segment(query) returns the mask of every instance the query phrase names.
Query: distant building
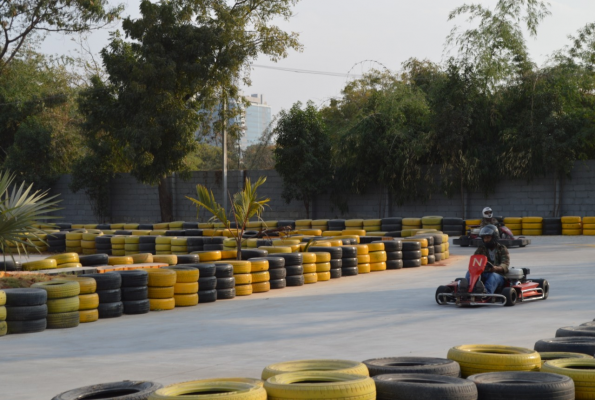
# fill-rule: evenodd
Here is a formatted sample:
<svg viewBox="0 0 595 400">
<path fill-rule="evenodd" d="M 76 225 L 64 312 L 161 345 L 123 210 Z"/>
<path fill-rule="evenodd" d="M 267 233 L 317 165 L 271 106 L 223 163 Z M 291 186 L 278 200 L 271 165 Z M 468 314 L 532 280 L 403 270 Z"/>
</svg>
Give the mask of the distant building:
<svg viewBox="0 0 595 400">
<path fill-rule="evenodd" d="M 245 99 L 249 101 L 250 105 L 246 107 L 244 120 L 245 126 L 245 133 L 240 143 L 242 148 L 244 149 L 250 145 L 257 143 L 263 133 L 270 125 L 272 118 L 272 113 L 271 108 L 264 100 L 263 95 L 253 94 L 250 96 L 245 96 Z"/>
</svg>

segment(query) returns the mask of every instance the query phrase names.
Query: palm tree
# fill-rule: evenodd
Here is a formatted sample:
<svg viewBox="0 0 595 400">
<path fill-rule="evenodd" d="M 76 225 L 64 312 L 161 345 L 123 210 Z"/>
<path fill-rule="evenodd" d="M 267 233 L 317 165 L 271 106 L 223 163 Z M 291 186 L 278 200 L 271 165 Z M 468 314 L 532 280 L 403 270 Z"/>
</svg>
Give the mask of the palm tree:
<svg viewBox="0 0 595 400">
<path fill-rule="evenodd" d="M 195 203 L 198 209 L 202 207 L 214 215 L 210 219 L 210 221 L 220 221 L 230 233 L 236 242 L 237 248 L 237 259 L 241 261 L 241 245 L 242 237 L 249 219 L 255 216 L 260 219 L 266 205 L 271 199 L 258 199 L 257 194 L 257 188 L 266 182 L 266 177 L 260 177 L 256 183 L 252 184 L 250 179 L 246 179 L 246 183 L 243 190 L 235 194 L 231 200 L 231 213 L 235 221 L 237 229 L 232 231 L 227 211 L 216 201 L 212 191 L 208 190 L 204 185 L 196 185 L 198 200 L 187 196 L 188 199 Z"/>
<path fill-rule="evenodd" d="M 58 195 L 48 197 L 48 191 L 32 191 L 33 183 L 28 186 L 23 182 L 19 185 L 14 185 L 15 175 L 7 171 L 0 171 L 0 250 L 4 255 L 9 254 L 13 258 L 13 248 L 20 255 L 22 251 L 26 256 L 29 250 L 41 251 L 33 241 L 46 242 L 39 237 L 46 233 L 37 227 L 37 221 L 41 219 L 54 219 L 59 217 L 46 215 L 60 209 L 55 206 L 62 200 L 55 200 Z"/>
</svg>

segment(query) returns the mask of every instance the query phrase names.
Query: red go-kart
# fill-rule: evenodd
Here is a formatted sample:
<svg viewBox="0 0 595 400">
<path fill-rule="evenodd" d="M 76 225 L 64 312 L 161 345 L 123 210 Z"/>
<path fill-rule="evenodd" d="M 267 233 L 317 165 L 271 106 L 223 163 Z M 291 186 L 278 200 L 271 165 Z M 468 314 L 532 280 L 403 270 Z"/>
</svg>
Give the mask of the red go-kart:
<svg viewBox="0 0 595 400">
<path fill-rule="evenodd" d="M 483 285 L 476 285 L 481 278 L 482 273 L 490 271 L 491 267 L 485 255 L 473 255 L 470 260 L 469 267 L 470 279 L 468 283 L 466 278 L 459 278 L 447 285 L 438 287 L 435 296 L 436 302 L 440 305 L 454 304 L 458 306 L 476 306 L 480 305 L 513 306 L 518 302 L 525 302 L 548 299 L 549 291 L 549 282 L 544 279 L 526 279 L 531 270 L 525 268 L 517 269 L 512 267 L 505 276 L 505 283 L 501 292 L 492 294 L 484 293 Z"/>
<path fill-rule="evenodd" d="M 521 236 L 515 238 L 511 230 L 507 227 L 501 224 L 498 224 L 499 236 L 499 242 L 508 248 L 515 247 L 525 247 L 531 243 L 531 240 Z M 479 236 L 480 229 L 481 229 L 479 225 L 472 225 L 466 235 L 454 239 L 453 244 L 462 246 L 463 247 L 470 247 L 468 246 L 478 247 L 482 245 L 482 240 Z"/>
</svg>

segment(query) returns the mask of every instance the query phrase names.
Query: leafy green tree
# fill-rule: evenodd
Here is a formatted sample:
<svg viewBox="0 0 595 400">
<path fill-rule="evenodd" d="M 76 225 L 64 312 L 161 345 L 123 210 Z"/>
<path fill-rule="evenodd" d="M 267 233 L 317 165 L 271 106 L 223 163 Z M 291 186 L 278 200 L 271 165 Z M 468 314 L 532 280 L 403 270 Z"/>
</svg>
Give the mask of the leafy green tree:
<svg viewBox="0 0 595 400">
<path fill-rule="evenodd" d="M 282 196 L 287 203 L 294 199 L 302 202 L 305 207 L 307 218 L 310 214 L 310 206 L 314 197 L 327 191 L 332 178 L 331 161 L 331 142 L 320 112 L 311 101 L 302 109 L 302 102 L 296 102 L 289 111 L 284 110 L 280 113 L 277 126 L 274 131 L 277 136 L 274 153 L 275 161 L 275 169 L 283 179 L 283 185 Z"/>
<path fill-rule="evenodd" d="M 152 3 L 145 0 L 140 5 L 142 17 L 136 20 L 126 18 L 123 23 L 124 34 L 132 41 L 126 41 L 119 34 L 114 35 L 108 47 L 102 50 L 102 57 L 108 76 L 107 82 L 94 77 L 91 87 L 82 93 L 80 107 L 86 118 L 84 130 L 92 151 L 99 146 L 110 150 L 103 153 L 109 155 L 104 161 L 116 172 L 129 172 L 141 182 L 158 186 L 162 221 L 169 221 L 172 217 L 172 200 L 166 184 L 166 177 L 174 172 L 188 172 L 187 157 L 197 149 L 195 134 L 218 107 L 240 97 L 238 86 L 242 81 L 248 82 L 244 67 L 262 53 L 275 60 L 284 57 L 290 48 L 300 49 L 296 34 L 286 33 L 272 23 L 272 19 L 279 17 L 289 18 L 295 0 L 249 1 L 201 0 Z M 225 107 L 219 112 L 221 123 L 226 123 L 238 108 Z"/>
<path fill-rule="evenodd" d="M 255 144 L 247 147 L 243 155 L 243 164 L 247 170 L 270 170 L 275 168 L 274 152 L 275 148 L 275 145 L 259 144 Z"/>
</svg>

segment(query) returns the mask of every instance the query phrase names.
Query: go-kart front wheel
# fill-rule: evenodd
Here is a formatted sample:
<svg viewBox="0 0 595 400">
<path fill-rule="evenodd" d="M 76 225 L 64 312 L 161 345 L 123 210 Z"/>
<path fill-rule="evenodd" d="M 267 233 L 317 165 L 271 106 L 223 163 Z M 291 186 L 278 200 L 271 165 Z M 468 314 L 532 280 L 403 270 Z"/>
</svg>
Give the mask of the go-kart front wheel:
<svg viewBox="0 0 595 400">
<path fill-rule="evenodd" d="M 545 300 L 548 298 L 549 294 L 549 282 L 545 279 L 531 279 L 532 282 L 538 283 L 538 288 L 541 288 L 543 291 L 543 300 Z"/>
<path fill-rule="evenodd" d="M 452 293 L 453 291 L 451 287 L 447 286 L 439 286 L 436 291 L 435 298 L 436 302 L 440 305 L 444 305 L 448 304 L 448 300 L 446 299 L 450 299 L 450 296 L 439 296 L 440 293 Z"/>
<path fill-rule="evenodd" d="M 517 303 L 518 295 L 515 289 L 510 287 L 503 288 L 502 295 L 505 296 L 506 300 L 504 305 L 507 306 L 513 306 Z"/>
</svg>

